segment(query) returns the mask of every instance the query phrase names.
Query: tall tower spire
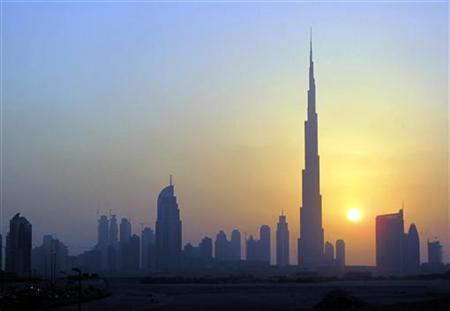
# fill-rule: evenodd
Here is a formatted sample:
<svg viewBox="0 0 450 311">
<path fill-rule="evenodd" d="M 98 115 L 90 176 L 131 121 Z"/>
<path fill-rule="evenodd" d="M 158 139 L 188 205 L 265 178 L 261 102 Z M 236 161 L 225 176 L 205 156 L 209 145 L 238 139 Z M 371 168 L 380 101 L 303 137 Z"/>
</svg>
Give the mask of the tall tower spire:
<svg viewBox="0 0 450 311">
<path fill-rule="evenodd" d="M 312 62 L 312 27 L 310 27 L 310 65 Z"/>
<path fill-rule="evenodd" d="M 298 243 L 298 259 L 301 266 L 309 268 L 314 268 L 321 264 L 323 254 L 324 240 L 323 236 L 321 198 L 320 189 L 320 168 L 318 150 L 318 117 L 316 111 L 316 92 L 314 72 L 314 64 L 312 56 L 312 30 L 310 30 L 310 55 L 309 78 L 309 88 L 307 94 L 307 119 L 305 122 L 305 168 L 302 172 L 302 206 L 300 209 L 300 237 Z"/>
</svg>

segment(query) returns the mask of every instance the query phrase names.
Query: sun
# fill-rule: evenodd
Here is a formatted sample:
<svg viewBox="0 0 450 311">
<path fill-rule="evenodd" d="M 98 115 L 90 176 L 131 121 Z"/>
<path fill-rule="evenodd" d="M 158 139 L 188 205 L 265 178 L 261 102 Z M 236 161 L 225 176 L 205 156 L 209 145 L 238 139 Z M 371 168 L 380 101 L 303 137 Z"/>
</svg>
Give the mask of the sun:
<svg viewBox="0 0 450 311">
<path fill-rule="evenodd" d="M 351 222 L 359 222 L 362 218 L 362 214 L 360 210 L 361 209 L 355 208 L 350 208 L 347 212 L 347 219 Z"/>
</svg>

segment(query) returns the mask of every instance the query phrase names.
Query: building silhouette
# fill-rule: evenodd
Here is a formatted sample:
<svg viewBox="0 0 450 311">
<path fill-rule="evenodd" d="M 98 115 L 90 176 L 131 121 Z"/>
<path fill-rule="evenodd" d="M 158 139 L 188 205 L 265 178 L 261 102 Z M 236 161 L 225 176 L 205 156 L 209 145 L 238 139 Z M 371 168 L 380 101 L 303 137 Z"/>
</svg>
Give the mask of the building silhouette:
<svg viewBox="0 0 450 311">
<path fill-rule="evenodd" d="M 327 241 L 325 244 L 324 248 L 324 252 L 323 263 L 325 266 L 330 266 L 334 265 L 334 248 L 333 244 Z"/>
<path fill-rule="evenodd" d="M 289 233 L 288 224 L 286 221 L 286 216 L 283 214 L 279 216 L 279 220 L 277 224 L 276 237 L 276 264 L 279 266 L 285 266 L 289 265 Z"/>
<path fill-rule="evenodd" d="M 142 230 L 141 235 L 141 268 L 145 270 L 150 270 L 154 269 L 155 259 L 155 237 L 154 232 L 151 228 L 147 227 L 146 227 Z"/>
<path fill-rule="evenodd" d="M 116 217 L 116 215 L 111 215 L 109 223 L 109 244 L 116 245 L 118 242 L 118 225 Z"/>
<path fill-rule="evenodd" d="M 252 235 L 250 235 L 248 239 L 246 241 L 246 260 L 249 261 L 255 261 L 260 260 L 260 252 L 259 247 L 258 240 L 254 239 Z"/>
<path fill-rule="evenodd" d="M 230 259 L 233 260 L 240 260 L 241 258 L 241 235 L 239 230 L 235 229 L 234 229 L 231 234 L 231 239 L 229 243 L 230 255 Z"/>
<path fill-rule="evenodd" d="M 405 238 L 406 238 L 405 249 L 406 254 L 405 255 L 405 273 L 410 274 L 415 274 L 419 272 L 420 266 L 420 246 L 419 235 L 415 224 L 411 224 Z"/>
<path fill-rule="evenodd" d="M 140 239 L 138 235 L 133 234 L 129 240 L 127 244 L 126 263 L 126 270 L 129 271 L 138 271 L 140 268 Z"/>
<path fill-rule="evenodd" d="M 156 239 L 156 268 L 162 271 L 171 271 L 179 269 L 182 245 L 182 224 L 180 218 L 180 213 L 176 197 L 174 193 L 174 188 L 170 177 L 170 184 L 161 191 L 157 200 L 157 215 L 155 241 Z"/>
<path fill-rule="evenodd" d="M 183 267 L 188 269 L 194 267 L 198 268 L 199 267 L 204 267 L 204 265 L 210 263 L 212 259 L 212 254 L 213 250 L 212 245 L 212 240 L 208 237 L 204 237 L 197 246 L 193 246 L 191 243 L 187 243 L 184 247 L 183 252 L 183 259 L 184 257 Z"/>
<path fill-rule="evenodd" d="M 105 248 L 109 243 L 109 222 L 107 216 L 103 215 L 99 217 L 98 224 L 98 228 L 97 237 L 98 235 L 97 243 L 97 247 L 101 248 Z"/>
<path fill-rule="evenodd" d="M 40 276 L 52 281 L 55 281 L 57 277 L 61 276 L 69 269 L 68 264 L 68 249 L 66 245 L 57 239 L 54 239 L 52 235 L 44 235 L 42 245 L 38 247 L 32 248 L 32 262 L 33 272 Z"/>
<path fill-rule="evenodd" d="M 6 240 L 6 271 L 9 272 L 16 273 L 17 275 L 27 277 L 31 275 L 31 259 L 32 237 L 32 224 L 25 218 L 18 213 L 10 220 L 9 227 L 9 231 Z"/>
<path fill-rule="evenodd" d="M 316 268 L 322 264 L 323 251 L 324 245 L 324 232 L 322 226 L 322 200 L 320 192 L 320 170 L 318 150 L 318 119 L 316 111 L 316 90 L 314 74 L 314 65 L 312 55 L 312 38 L 310 44 L 309 84 L 308 96 L 307 119 L 305 122 L 305 167 L 302 173 L 302 205 L 300 209 L 300 237 L 298 241 L 298 261 L 299 265 L 305 268 Z"/>
<path fill-rule="evenodd" d="M 130 221 L 126 218 L 122 218 L 121 220 L 120 227 L 120 242 L 126 242 L 131 238 L 132 232 L 132 226 Z"/>
<path fill-rule="evenodd" d="M 204 237 L 201 241 L 199 245 L 199 255 L 201 259 L 205 262 L 207 262 L 211 261 L 212 257 L 213 251 L 212 239 L 208 237 Z"/>
<path fill-rule="evenodd" d="M 442 265 L 442 246 L 439 241 L 435 240 L 437 241 L 429 241 L 427 242 L 428 250 L 428 265 L 433 266 L 437 267 Z"/>
<path fill-rule="evenodd" d="M 239 230 L 234 229 L 231 234 L 231 239 L 228 241 L 226 233 L 222 230 L 219 231 L 214 242 L 214 255 L 215 259 L 222 261 L 237 261 L 241 259 L 241 235 Z"/>
<path fill-rule="evenodd" d="M 338 240 L 337 240 L 335 245 L 336 251 L 336 259 L 335 257 L 337 267 L 340 268 L 341 268 L 345 267 L 346 261 L 345 243 L 344 240 L 340 239 Z"/>
<path fill-rule="evenodd" d="M 376 216 L 376 264 L 378 273 L 385 275 L 394 275 L 403 273 L 404 263 L 404 229 L 403 210 L 401 210 L 397 213 Z"/>
<path fill-rule="evenodd" d="M 260 250 L 260 260 L 266 262 L 270 264 L 271 260 L 271 230 L 269 226 L 267 225 L 263 225 L 260 229 L 259 252 Z"/>
<path fill-rule="evenodd" d="M 223 261 L 231 259 L 229 242 L 227 239 L 226 233 L 222 230 L 220 230 L 216 237 L 214 244 L 214 255 L 215 259 Z"/>
<path fill-rule="evenodd" d="M 271 242 L 270 227 L 266 225 L 262 225 L 260 228 L 260 239 L 256 240 L 251 234 L 246 242 L 246 261 L 260 261 L 265 263 L 270 264 L 271 254 Z"/>
<path fill-rule="evenodd" d="M 404 219 L 403 208 L 397 213 L 376 216 L 376 260 L 377 272 L 382 275 L 397 275 L 417 273 L 420 265 L 420 253 L 419 236 L 415 224 L 411 224 L 408 233 L 404 234 Z"/>
</svg>

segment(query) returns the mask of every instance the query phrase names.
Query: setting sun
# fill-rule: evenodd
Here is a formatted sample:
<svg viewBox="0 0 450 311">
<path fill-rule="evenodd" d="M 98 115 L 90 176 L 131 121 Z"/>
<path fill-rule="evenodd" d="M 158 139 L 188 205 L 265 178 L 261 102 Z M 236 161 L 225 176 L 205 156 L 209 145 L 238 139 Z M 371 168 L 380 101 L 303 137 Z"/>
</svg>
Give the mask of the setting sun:
<svg viewBox="0 0 450 311">
<path fill-rule="evenodd" d="M 358 222 L 360 221 L 362 217 L 362 213 L 361 213 L 360 209 L 356 208 L 352 208 L 347 211 L 347 219 L 352 222 Z"/>
</svg>

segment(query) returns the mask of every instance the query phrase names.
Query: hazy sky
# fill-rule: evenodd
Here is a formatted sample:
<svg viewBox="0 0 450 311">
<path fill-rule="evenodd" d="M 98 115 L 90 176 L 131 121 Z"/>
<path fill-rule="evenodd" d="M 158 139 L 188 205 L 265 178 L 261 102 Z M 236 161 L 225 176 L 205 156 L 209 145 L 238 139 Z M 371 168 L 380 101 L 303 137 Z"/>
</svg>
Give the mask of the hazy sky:
<svg viewBox="0 0 450 311">
<path fill-rule="evenodd" d="M 214 236 L 222 228 L 228 233 L 235 227 L 248 234 L 256 234 L 260 225 L 267 224 L 274 230 L 281 209 L 287 214 L 291 235 L 291 261 L 296 262 L 304 142 L 303 124 L 306 114 L 309 27 L 313 26 L 324 228 L 326 240 L 346 239 L 349 264 L 373 264 L 375 252 L 375 215 L 399 211 L 404 201 L 406 230 L 411 222 L 417 223 L 422 247 L 422 259 L 426 260 L 426 239 L 436 237 L 443 241 L 447 256 L 449 252 L 447 159 L 448 151 L 448 8 L 446 3 L 181 3 L 29 3 L 3 3 L 3 229 L 3 235 L 10 217 L 19 211 L 32 222 L 34 244 L 39 244 L 44 233 L 54 234 L 76 253 L 93 246 L 96 240 L 97 211 L 130 217 L 135 232 L 140 232 L 140 222 L 154 227 L 157 195 L 173 173 L 183 224 L 183 241 L 196 243 L 205 235 Z M 363 210 L 363 220 L 356 224 L 346 221 L 345 213 L 351 206 Z"/>
</svg>

